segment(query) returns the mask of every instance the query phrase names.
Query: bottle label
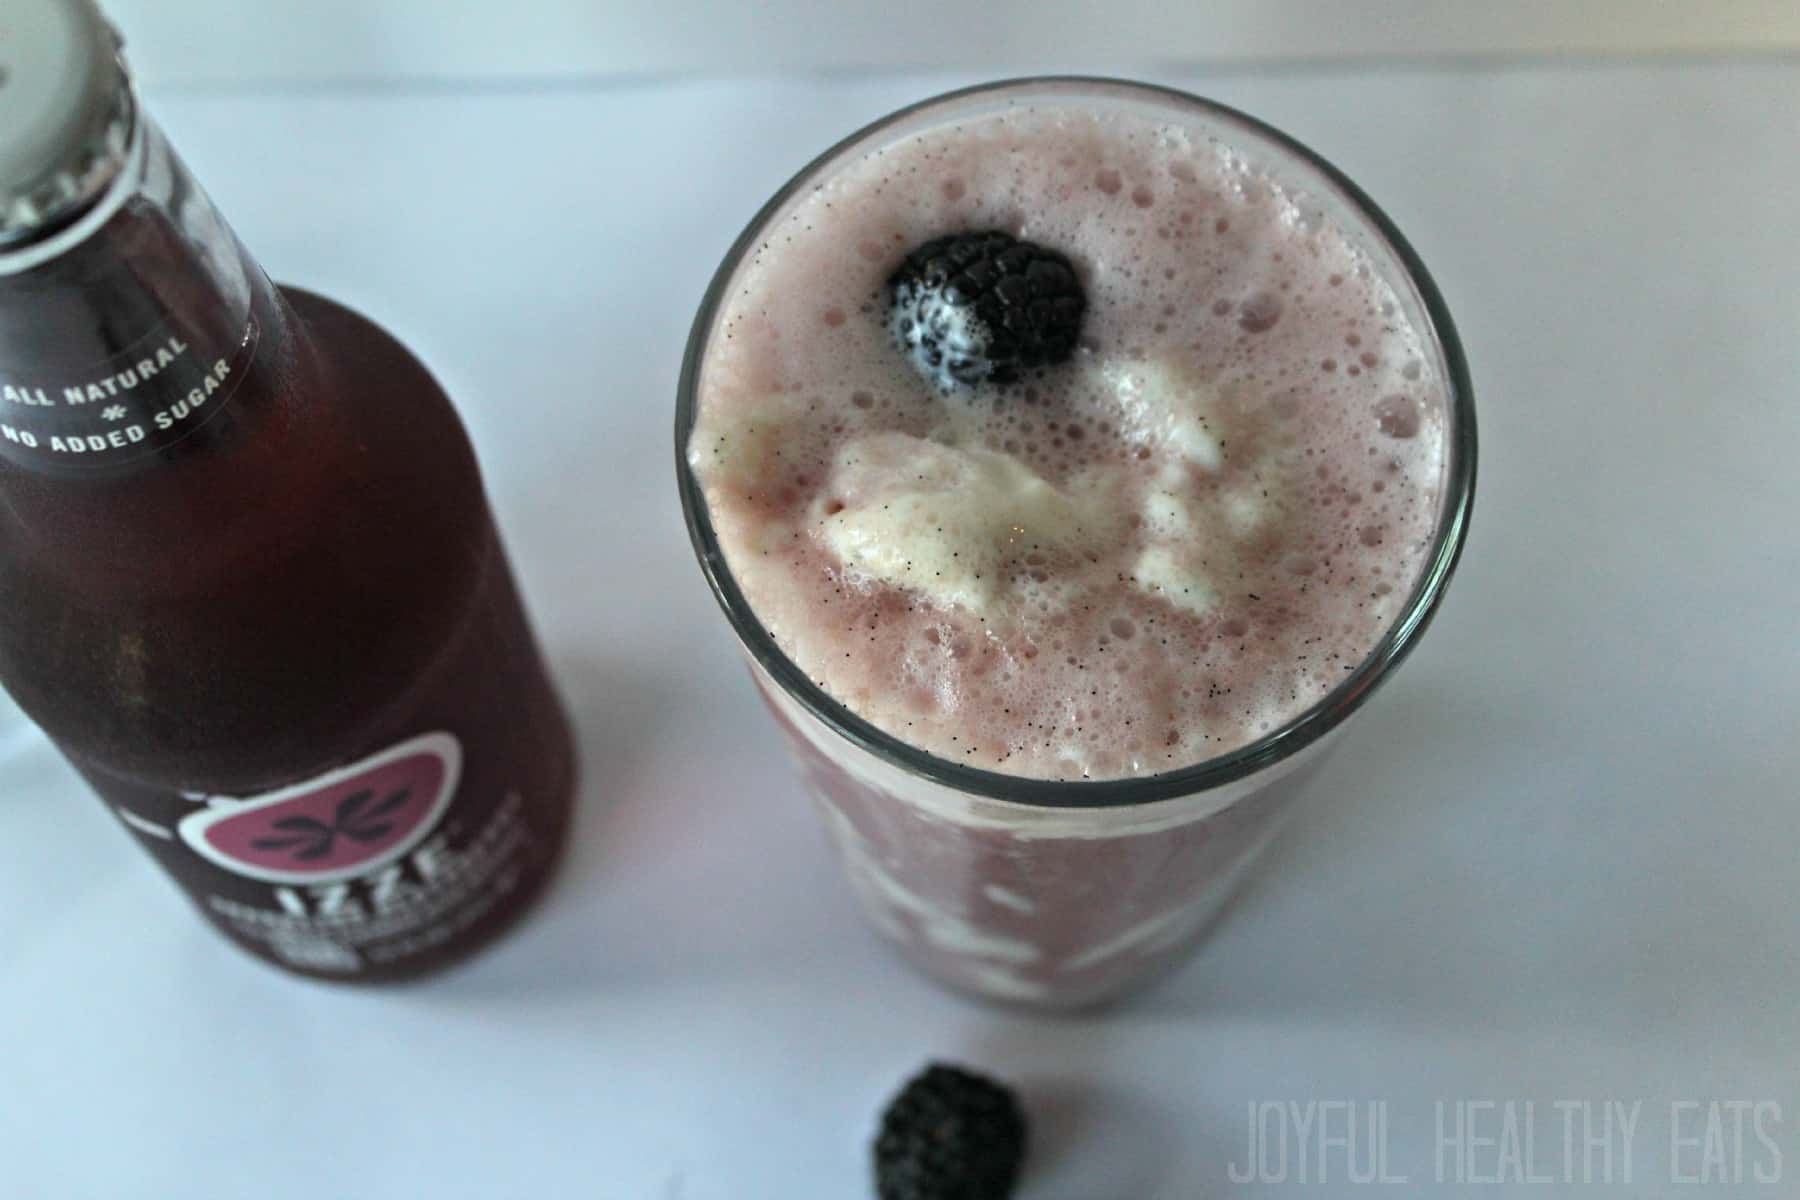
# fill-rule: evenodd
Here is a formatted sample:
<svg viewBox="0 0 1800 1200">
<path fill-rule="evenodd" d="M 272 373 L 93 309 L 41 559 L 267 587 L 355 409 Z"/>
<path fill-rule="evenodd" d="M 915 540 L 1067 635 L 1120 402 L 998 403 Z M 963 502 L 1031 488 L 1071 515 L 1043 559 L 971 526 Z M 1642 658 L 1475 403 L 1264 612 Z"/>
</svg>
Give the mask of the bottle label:
<svg viewBox="0 0 1800 1200">
<path fill-rule="evenodd" d="M 453 734 L 435 731 L 303 783 L 247 798 L 210 795 L 128 795 L 104 786 L 126 826 L 145 838 L 221 926 L 275 960 L 296 968 L 350 977 L 438 950 L 494 911 L 521 885 L 542 853 L 540 832 L 531 828 L 523 794 L 512 789 L 493 796 L 466 795 L 462 744 Z"/>
<path fill-rule="evenodd" d="M 256 351 L 260 330 L 252 318 L 230 332 L 177 329 L 171 321 L 158 328 L 115 357 L 74 369 L 46 364 L 35 370 L 13 357 L 0 367 L 0 455 L 24 466 L 60 472 L 84 472 L 111 468 L 167 450 L 198 432 L 224 411 Z"/>
<path fill-rule="evenodd" d="M 407 854 L 435 828 L 459 785 L 462 748 L 453 735 L 439 732 L 412 740 L 364 761 L 294 787 L 247 799 L 207 798 L 207 807 L 182 818 L 176 831 L 189 848 L 224 869 L 253 879 L 282 884 L 323 884 L 365 875 Z"/>
</svg>

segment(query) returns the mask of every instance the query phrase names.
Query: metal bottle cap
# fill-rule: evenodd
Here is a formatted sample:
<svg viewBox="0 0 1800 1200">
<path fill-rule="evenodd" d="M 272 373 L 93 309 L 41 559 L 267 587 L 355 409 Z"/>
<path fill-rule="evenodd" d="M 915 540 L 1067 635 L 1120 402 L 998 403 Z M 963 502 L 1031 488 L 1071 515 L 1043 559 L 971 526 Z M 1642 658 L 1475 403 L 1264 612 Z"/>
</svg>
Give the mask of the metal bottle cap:
<svg viewBox="0 0 1800 1200">
<path fill-rule="evenodd" d="M 132 130 L 133 101 L 119 50 L 121 41 L 92 0 L 0 0 L 0 248 L 19 244 L 51 232 L 75 219 L 100 197 L 125 164 Z"/>
</svg>

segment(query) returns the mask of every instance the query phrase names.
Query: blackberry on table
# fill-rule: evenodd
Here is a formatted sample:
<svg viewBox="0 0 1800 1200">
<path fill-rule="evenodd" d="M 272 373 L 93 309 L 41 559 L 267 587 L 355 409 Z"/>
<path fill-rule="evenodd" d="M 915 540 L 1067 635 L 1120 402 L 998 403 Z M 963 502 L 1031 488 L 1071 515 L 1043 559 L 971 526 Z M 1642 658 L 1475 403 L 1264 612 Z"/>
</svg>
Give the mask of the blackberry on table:
<svg viewBox="0 0 1800 1200">
<path fill-rule="evenodd" d="M 998 231 L 951 234 L 928 241 L 911 252 L 888 281 L 892 295 L 891 328 L 900 347 L 928 379 L 944 390 L 984 383 L 1013 383 L 1026 371 L 1067 361 L 1076 347 L 1086 306 L 1086 296 L 1069 260 L 1061 253 Z"/>
<path fill-rule="evenodd" d="M 1011 1091 L 999 1083 L 961 1068 L 934 1063 L 906 1086 L 887 1108 L 873 1149 L 878 1200 L 1007 1200 L 1012 1194 L 1026 1153 L 1026 1120 Z"/>
</svg>

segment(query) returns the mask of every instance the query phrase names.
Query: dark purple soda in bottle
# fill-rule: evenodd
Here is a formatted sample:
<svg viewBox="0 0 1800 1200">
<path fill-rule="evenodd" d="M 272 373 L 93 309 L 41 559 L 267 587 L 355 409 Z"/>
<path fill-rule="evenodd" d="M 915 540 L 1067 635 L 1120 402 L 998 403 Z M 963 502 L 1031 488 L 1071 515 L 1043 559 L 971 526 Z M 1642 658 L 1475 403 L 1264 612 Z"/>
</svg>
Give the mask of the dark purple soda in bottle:
<svg viewBox="0 0 1800 1200">
<path fill-rule="evenodd" d="M 0 681 L 215 926 L 252 953 L 303 975 L 368 983 L 414 977 L 464 956 L 509 926 L 543 887 L 565 838 L 575 774 L 570 732 L 521 605 L 465 432 L 440 387 L 404 347 L 369 320 L 327 299 L 269 283 L 136 103 L 112 33 L 90 0 L 7 0 L 8 36 L 0 57 Z"/>
</svg>

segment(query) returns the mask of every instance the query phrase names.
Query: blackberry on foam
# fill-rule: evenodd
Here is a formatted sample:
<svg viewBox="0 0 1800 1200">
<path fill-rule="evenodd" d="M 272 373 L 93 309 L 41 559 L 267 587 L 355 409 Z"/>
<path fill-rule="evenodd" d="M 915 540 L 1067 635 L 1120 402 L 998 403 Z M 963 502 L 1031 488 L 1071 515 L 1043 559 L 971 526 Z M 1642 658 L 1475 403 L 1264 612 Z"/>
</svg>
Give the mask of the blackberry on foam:
<svg viewBox="0 0 1800 1200">
<path fill-rule="evenodd" d="M 794 200 L 738 271 L 701 373 L 699 413 L 688 450 L 730 570 L 777 644 L 823 689 L 873 723 L 933 754 L 1030 778 L 1105 778 L 1171 771 L 1245 744 L 1311 706 L 1366 655 L 1402 609 L 1430 543 L 1443 461 L 1444 388 L 1387 282 L 1340 231 L 1230 147 L 1135 112 L 1096 113 L 1050 103 L 923 130 L 869 153 Z M 1069 362 L 1019 374 L 1017 383 L 955 386 L 922 376 L 893 342 L 887 283 L 911 253 L 950 232 L 1000 230 L 1068 257 L 1087 299 L 1080 340 Z"/>
<path fill-rule="evenodd" d="M 1069 260 L 1056 252 L 996 231 L 945 235 L 911 252 L 888 283 L 892 293 L 889 324 L 897 343 L 926 377 L 946 393 L 962 386 L 1014 383 L 1023 372 L 1065 362 L 1075 350 L 1086 300 Z"/>
</svg>

